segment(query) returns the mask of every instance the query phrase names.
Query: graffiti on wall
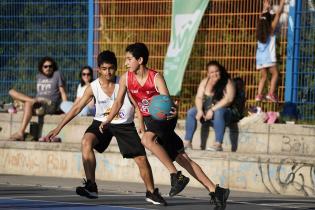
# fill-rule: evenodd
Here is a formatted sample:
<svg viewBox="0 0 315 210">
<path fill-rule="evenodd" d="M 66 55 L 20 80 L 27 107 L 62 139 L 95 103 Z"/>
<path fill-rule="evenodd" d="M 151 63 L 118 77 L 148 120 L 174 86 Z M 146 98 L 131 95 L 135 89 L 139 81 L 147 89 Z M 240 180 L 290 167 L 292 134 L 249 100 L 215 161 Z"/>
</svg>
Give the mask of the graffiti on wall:
<svg viewBox="0 0 315 210">
<path fill-rule="evenodd" d="M 12 168 L 21 168 L 31 170 L 36 169 L 39 167 L 40 163 L 39 163 L 38 159 L 33 158 L 29 158 L 29 156 L 19 152 L 16 153 L 12 155 L 8 154 L 5 157 L 5 163 Z"/>
<path fill-rule="evenodd" d="M 56 155 L 52 153 L 47 155 L 47 169 L 50 170 L 66 172 L 68 169 L 68 162 L 66 158 L 62 158 L 60 155 Z"/>
<path fill-rule="evenodd" d="M 279 164 L 272 163 L 271 159 L 266 160 L 268 161 L 263 161 L 259 158 L 258 164 L 262 182 L 267 190 L 271 193 L 282 194 L 288 190 L 293 190 L 300 193 L 302 195 L 306 196 L 315 195 L 315 163 L 302 163 L 297 161 L 293 159 L 287 158 L 281 160 Z"/>
<path fill-rule="evenodd" d="M 290 154 L 295 153 L 293 154 L 309 155 L 313 154 L 313 146 L 311 143 L 313 142 L 308 141 L 302 136 L 289 136 L 285 135 L 282 137 L 281 144 L 281 152 L 290 153 Z"/>
</svg>

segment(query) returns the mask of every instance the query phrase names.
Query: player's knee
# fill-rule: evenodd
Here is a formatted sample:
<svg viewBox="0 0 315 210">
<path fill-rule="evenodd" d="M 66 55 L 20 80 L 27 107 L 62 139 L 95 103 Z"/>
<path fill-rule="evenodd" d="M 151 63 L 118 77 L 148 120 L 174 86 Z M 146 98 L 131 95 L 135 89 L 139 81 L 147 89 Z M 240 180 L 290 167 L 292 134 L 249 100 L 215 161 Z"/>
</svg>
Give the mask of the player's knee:
<svg viewBox="0 0 315 210">
<path fill-rule="evenodd" d="M 151 146 L 152 141 L 149 137 L 145 136 L 141 139 L 141 141 L 142 145 L 147 148 Z"/>
<path fill-rule="evenodd" d="M 86 138 L 82 138 L 81 144 L 82 152 L 91 150 L 92 148 L 92 141 L 90 139 Z"/>
<path fill-rule="evenodd" d="M 134 158 L 134 159 L 138 166 L 145 166 L 147 164 L 147 160 L 146 156 L 138 156 Z"/>
</svg>

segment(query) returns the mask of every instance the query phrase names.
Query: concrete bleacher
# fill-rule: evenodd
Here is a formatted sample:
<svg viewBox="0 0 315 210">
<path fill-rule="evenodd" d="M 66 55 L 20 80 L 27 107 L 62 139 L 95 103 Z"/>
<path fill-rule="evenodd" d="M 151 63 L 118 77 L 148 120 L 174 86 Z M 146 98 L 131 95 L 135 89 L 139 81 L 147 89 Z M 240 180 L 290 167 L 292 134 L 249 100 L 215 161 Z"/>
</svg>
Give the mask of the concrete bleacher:
<svg viewBox="0 0 315 210">
<path fill-rule="evenodd" d="M 315 197 L 315 126 L 307 125 L 280 124 L 249 123 L 227 128 L 224 141 L 224 152 L 213 152 L 198 150 L 200 143 L 199 139 L 200 127 L 198 127 L 193 142 L 194 150 L 187 151 L 191 158 L 199 163 L 209 177 L 219 184 L 235 190 L 258 192 L 267 192 L 287 195 L 310 196 Z M 0 157 L 0 174 L 18 174 L 40 176 L 73 177 L 84 177 L 83 167 L 81 162 L 80 141 L 85 130 L 92 121 L 92 117 L 75 117 L 61 132 L 62 143 L 31 142 L 17 142 L 8 140 L 10 135 L 18 129 L 22 117 L 21 113 L 13 114 L 0 113 Z M 122 159 L 114 139 L 107 151 L 102 154 L 97 154 L 97 179 L 102 180 L 118 181 L 141 182 L 136 165 L 132 160 Z M 164 166 L 148 151 L 148 156 L 153 170 L 155 182 L 159 184 L 169 184 L 169 175 Z M 63 116 L 52 116 L 48 115 L 43 118 L 44 122 L 42 132 L 44 136 L 59 123 Z M 184 120 L 179 120 L 176 130 L 180 137 L 184 138 Z M 202 187 L 199 183 L 192 178 L 189 186 Z M 214 134 L 211 129 L 209 137 L 208 145 L 212 144 Z M 237 152 L 231 152 L 231 146 L 237 145 Z M 33 117 L 31 121 L 38 121 L 37 117 Z"/>
</svg>

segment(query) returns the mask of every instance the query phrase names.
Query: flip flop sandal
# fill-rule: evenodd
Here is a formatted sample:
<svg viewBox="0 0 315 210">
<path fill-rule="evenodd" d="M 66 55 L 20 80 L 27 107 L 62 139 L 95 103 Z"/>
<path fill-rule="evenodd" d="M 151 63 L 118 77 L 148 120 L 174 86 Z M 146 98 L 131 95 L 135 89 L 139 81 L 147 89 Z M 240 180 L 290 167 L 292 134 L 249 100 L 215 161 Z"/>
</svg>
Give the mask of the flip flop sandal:
<svg viewBox="0 0 315 210">
<path fill-rule="evenodd" d="M 10 136 L 10 140 L 19 141 L 24 141 L 24 139 L 25 141 L 24 136 L 19 135 L 18 133 L 15 133 Z"/>
</svg>

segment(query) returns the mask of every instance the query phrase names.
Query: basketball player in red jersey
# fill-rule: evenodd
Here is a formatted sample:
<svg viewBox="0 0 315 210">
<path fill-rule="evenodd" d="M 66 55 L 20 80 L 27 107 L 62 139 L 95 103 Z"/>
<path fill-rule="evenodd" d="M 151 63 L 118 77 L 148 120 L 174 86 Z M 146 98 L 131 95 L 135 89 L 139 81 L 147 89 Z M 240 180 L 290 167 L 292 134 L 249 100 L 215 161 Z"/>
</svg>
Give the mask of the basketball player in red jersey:
<svg viewBox="0 0 315 210">
<path fill-rule="evenodd" d="M 188 157 L 184 150 L 183 142 L 179 136 L 174 131 L 177 121 L 177 112 L 175 106 L 171 113 L 172 117 L 165 121 L 158 121 L 153 119 L 150 115 L 148 108 L 152 97 L 159 94 L 170 95 L 163 76 L 153 70 L 146 67 L 148 61 L 149 53 L 148 49 L 144 43 L 135 43 L 128 46 L 126 50 L 125 64 L 128 71 L 121 76 L 118 94 L 110 113 L 105 121 L 101 123 L 100 128 L 101 133 L 108 125 L 121 108 L 127 90 L 136 102 L 141 112 L 146 129 L 141 140 L 142 144 L 154 154 L 164 165 L 169 170 L 171 177 L 171 189 L 169 195 L 173 196 L 182 191 L 189 182 L 189 178 L 184 176 L 176 168 L 172 162 L 175 161 L 184 168 L 208 190 L 211 197 L 211 202 L 219 206 L 224 206 L 229 195 L 229 189 L 222 188 L 212 182 L 205 174 L 198 164 Z"/>
</svg>

